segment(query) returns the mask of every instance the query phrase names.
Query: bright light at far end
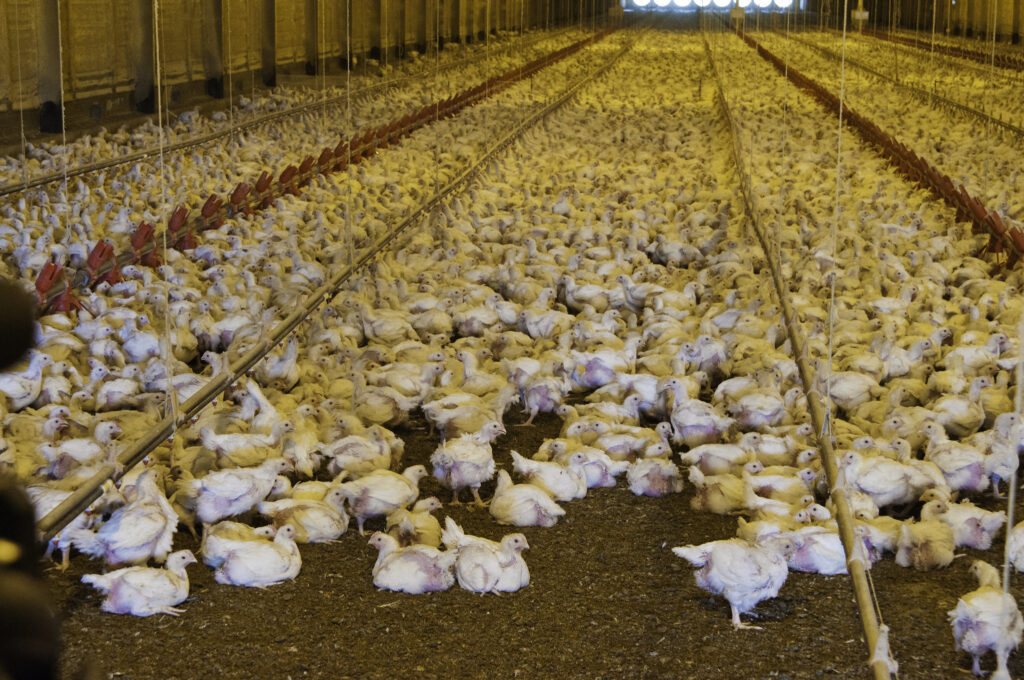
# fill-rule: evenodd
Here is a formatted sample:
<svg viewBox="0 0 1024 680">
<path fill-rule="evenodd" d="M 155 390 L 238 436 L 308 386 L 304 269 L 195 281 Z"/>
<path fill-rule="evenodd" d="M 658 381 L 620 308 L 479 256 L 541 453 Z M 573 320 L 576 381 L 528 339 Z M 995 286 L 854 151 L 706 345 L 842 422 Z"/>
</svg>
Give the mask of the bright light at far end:
<svg viewBox="0 0 1024 680">
<path fill-rule="evenodd" d="M 713 0 L 715 6 L 720 8 L 724 8 L 732 4 L 732 0 Z"/>
<path fill-rule="evenodd" d="M 749 7 L 752 1 L 753 0 L 739 0 L 738 4 L 740 8 L 745 8 Z"/>
<path fill-rule="evenodd" d="M 664 7 L 668 6 L 671 2 L 671 0 L 654 0 L 655 4 L 659 7 Z"/>
<path fill-rule="evenodd" d="M 774 0 L 776 6 L 782 9 L 786 9 L 792 5 L 793 0 Z"/>
<path fill-rule="evenodd" d="M 634 4 L 638 7 L 645 7 L 649 5 L 651 0 L 633 0 Z"/>
<path fill-rule="evenodd" d="M 693 0 L 695 5 L 701 8 L 705 8 L 711 4 L 711 0 Z"/>
<path fill-rule="evenodd" d="M 674 0 L 674 3 L 677 7 L 684 8 L 690 5 L 691 0 Z"/>
<path fill-rule="evenodd" d="M 771 4 L 772 0 L 753 0 L 756 6 L 763 9 L 769 7 Z"/>
</svg>

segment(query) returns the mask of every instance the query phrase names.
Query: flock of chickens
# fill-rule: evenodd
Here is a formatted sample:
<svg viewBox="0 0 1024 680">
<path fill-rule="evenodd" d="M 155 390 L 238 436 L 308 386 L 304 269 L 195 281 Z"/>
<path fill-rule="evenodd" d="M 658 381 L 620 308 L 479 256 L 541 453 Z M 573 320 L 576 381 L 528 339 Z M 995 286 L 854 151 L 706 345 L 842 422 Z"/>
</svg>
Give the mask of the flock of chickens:
<svg viewBox="0 0 1024 680">
<path fill-rule="evenodd" d="M 202 536 L 201 557 L 220 583 L 265 588 L 300 575 L 302 543 L 331 541 L 368 521 L 384 528 L 368 538 L 379 554 L 371 577 L 378 588 L 417 593 L 460 587 L 477 592 L 510 592 L 529 584 L 525 536 L 510 532 L 498 540 L 468 535 L 450 518 L 438 521 L 439 498 L 420 498 L 419 482 L 431 473 L 458 503 L 468 494 L 502 526 L 553 526 L 582 496 L 624 480 L 634 494 L 656 497 L 690 488 L 694 510 L 738 515 L 737 537 L 673 550 L 696 567 L 697 584 L 729 600 L 734 626 L 762 600 L 777 594 L 790 570 L 835 574 L 847 571 L 804 391 L 761 253 L 744 216 L 727 132 L 677 115 L 691 96 L 711 97 L 705 51 L 699 37 L 653 32 L 640 37 L 636 52 L 657 51 L 663 58 L 620 64 L 523 137 L 518 146 L 397 249 L 382 254 L 252 372 L 64 530 L 50 549 L 77 550 L 120 568 L 82 579 L 106 593 L 104 610 L 131 614 L 180 613 L 195 555 L 172 549 L 180 525 Z M 962 233 L 946 210 L 900 180 L 855 138 L 843 137 L 844 179 L 836 246 L 831 245 L 832 196 L 812 189 L 835 182 L 834 122 L 776 78 L 736 37 L 718 36 L 712 46 L 758 197 L 753 209 L 774 247 L 818 382 L 808 387 L 831 397 L 842 478 L 856 511 L 859 560 L 873 562 L 890 553 L 900 565 L 925 570 L 949 566 L 959 546 L 988 548 L 1007 520 L 964 499 L 995 495 L 1016 466 L 1020 426 L 1010 393 L 1018 355 L 1019 269 L 994 279 L 991 261 L 974 256 L 981 241 Z M 6 404 L 4 465 L 26 481 L 41 516 L 165 410 L 168 389 L 184 398 L 210 378 L 191 369 L 200 357 L 216 371 L 262 333 L 277 311 L 293 306 L 344 260 L 343 226 L 362 244 L 383 230 L 371 216 L 401 213 L 432 187 L 435 156 L 449 177 L 527 106 L 612 56 L 624 38 L 618 34 L 452 120 L 440 122 L 358 168 L 347 181 L 328 177 L 258 218 L 229 221 L 192 253 L 172 253 L 158 273 L 140 268 L 90 298 L 78 319 L 54 314 L 40 319 L 40 345 L 25 370 L 0 377 Z M 1005 600 L 993 567 L 977 563 L 978 587 L 949 612 L 958 644 L 975 658 L 995 650 L 1000 674 L 1024 627 L 1014 602 Z M 562 433 L 533 451 L 513 452 L 513 470 L 497 470 L 492 449 L 514 408 L 530 415 L 554 411 L 563 421 Z M 402 464 L 404 442 L 393 432 L 419 410 L 438 439 L 429 467 Z M 1024 528 L 1009 533 L 1017 565 L 1024 569 Z M 343 225 L 349 188 L 359 211 L 360 225 Z M 495 494 L 483 500 L 479 488 L 496 478 Z M 180 335 L 167 342 L 163 324 Z"/>
<path fill-rule="evenodd" d="M 1016 150 L 1019 140 L 1015 134 L 990 125 L 984 134 L 975 133 L 981 121 L 958 110 L 939 105 L 921 92 L 935 91 L 953 101 L 996 118 L 1018 125 L 1024 122 L 1017 93 L 1021 85 L 1018 74 L 1010 70 L 998 69 L 993 73 L 978 64 L 939 55 L 932 57 L 926 52 L 901 48 L 894 54 L 891 43 L 880 49 L 878 39 L 854 35 L 847 40 L 848 58 L 897 81 L 918 88 L 916 93 L 894 87 L 886 81 L 854 68 L 848 68 L 845 93 L 848 105 L 891 133 L 896 131 L 901 141 L 943 173 L 963 184 L 971 195 L 979 197 L 989 209 L 998 212 L 1008 228 L 1024 226 L 1024 204 L 1020 199 L 1018 189 L 1021 171 Z M 841 46 L 834 36 L 813 32 L 788 40 L 778 34 L 765 34 L 766 45 L 778 55 L 787 57 L 795 68 L 837 92 L 840 86 L 840 64 L 810 46 L 817 46 L 836 56 L 841 54 Z M 960 145 L 951 140 L 971 138 L 972 144 Z M 941 138 L 931 134 L 936 128 L 947 132 Z"/>
<path fill-rule="evenodd" d="M 755 209 L 781 263 L 818 377 L 814 389 L 831 396 L 836 417 L 831 429 L 840 450 L 840 480 L 851 494 L 868 560 L 892 549 L 898 564 L 924 570 L 949 566 L 957 546 L 988 548 L 1006 520 L 1005 515 L 980 509 L 962 497 L 990 493 L 1000 499 L 999 484 L 1017 468 L 1020 424 L 1007 389 L 1019 357 L 1019 272 L 996 278 L 991 262 L 977 258 L 983 244 L 963 231 L 929 195 L 892 178 L 869 148 L 850 134 L 843 137 L 839 206 L 802 188 L 836 183 L 835 140 L 820 133 L 836 122 L 787 87 L 782 98 L 768 96 L 770 67 L 761 60 L 738 60 L 743 44 L 733 36 L 721 36 L 711 43 L 725 83 L 757 83 L 756 87 L 725 89 L 752 177 L 786 177 L 776 192 L 756 189 Z M 957 640 L 976 657 L 989 649 L 997 650 L 999 676 L 1005 673 L 1005 659 L 1022 634 L 1016 607 L 998 597 L 994 606 L 975 618 L 1007 622 Z M 1008 537 L 1015 566 L 1022 567 L 1020 524 Z M 977 601 L 991 585 L 983 578 L 983 587 L 963 600 Z M 894 519 L 919 506 L 918 521 Z M 955 632 L 963 629 L 960 609 L 951 612 Z M 773 126 L 784 133 L 773 137 L 763 132 Z M 838 226 L 833 244 L 830 229 L 833 219 Z"/>
</svg>

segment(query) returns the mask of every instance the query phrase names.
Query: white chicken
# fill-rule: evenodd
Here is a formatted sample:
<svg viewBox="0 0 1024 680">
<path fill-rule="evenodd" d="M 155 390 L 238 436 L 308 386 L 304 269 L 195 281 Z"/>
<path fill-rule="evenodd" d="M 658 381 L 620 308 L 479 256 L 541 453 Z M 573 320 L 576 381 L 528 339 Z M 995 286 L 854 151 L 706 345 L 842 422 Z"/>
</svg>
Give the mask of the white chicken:
<svg viewBox="0 0 1024 680">
<path fill-rule="evenodd" d="M 948 566 L 953 561 L 955 544 L 953 529 L 939 518 L 948 510 L 947 504 L 940 500 L 927 501 L 921 512 L 921 520 L 917 522 L 907 522 L 902 525 L 895 560 L 898 565 L 905 567 L 912 567 L 919 571 L 927 571 Z"/>
<path fill-rule="evenodd" d="M 167 556 L 166 568 L 129 567 L 102 574 L 87 574 L 82 577 L 82 581 L 104 592 L 106 596 L 102 605 L 103 612 L 148 616 L 161 613 L 176 616 L 184 611 L 174 608 L 189 596 L 189 581 L 186 571 L 188 565 L 196 563 L 196 559 L 190 550 L 182 550 Z"/>
<path fill-rule="evenodd" d="M 417 543 L 437 547 L 441 544 L 441 529 L 439 521 L 431 513 L 442 508 L 441 502 L 435 497 L 431 496 L 417 501 L 411 509 L 399 508 L 388 514 L 386 521 L 386 532 L 398 541 L 399 546 L 403 547 Z"/>
<path fill-rule="evenodd" d="M 364 535 L 363 525 L 367 518 L 386 515 L 395 510 L 413 503 L 419 495 L 419 481 L 428 474 L 424 465 L 415 465 L 407 468 L 400 474 L 387 470 L 377 470 L 357 480 L 343 483 L 338 487 L 346 497 L 351 514 L 356 517 L 360 534 Z"/>
<path fill-rule="evenodd" d="M 266 526 L 255 528 L 242 523 L 231 521 L 223 521 L 209 527 L 204 534 L 200 549 L 203 556 L 203 563 L 212 568 L 217 568 L 226 559 L 228 554 L 239 543 L 247 541 L 268 541 L 273 539 L 275 532 L 273 526 Z"/>
<path fill-rule="evenodd" d="M 555 501 L 569 501 L 586 496 L 587 490 L 587 479 L 584 467 L 586 460 L 585 454 L 578 452 L 571 455 L 566 466 L 551 462 L 538 461 L 525 458 L 513 449 L 511 453 L 514 470 L 528 481 L 549 493 Z"/>
<path fill-rule="evenodd" d="M 297 499 L 292 498 L 273 501 L 262 501 L 257 506 L 257 510 L 263 515 L 272 519 L 274 527 L 278 529 L 286 524 L 295 528 L 295 542 L 303 543 L 333 542 L 348 530 L 349 518 L 344 508 L 345 496 L 339 488 L 333 488 L 328 492 L 323 500 Z"/>
<path fill-rule="evenodd" d="M 242 541 L 229 550 L 225 559 L 216 570 L 214 575 L 216 582 L 224 584 L 256 587 L 262 589 L 296 577 L 301 569 L 301 557 L 294 539 L 295 529 L 289 525 L 285 525 L 277 531 L 273 541 Z"/>
<path fill-rule="evenodd" d="M 1000 586 L 999 574 L 995 567 L 977 559 L 970 568 L 971 573 L 978 579 L 979 587 L 959 599 L 955 608 L 948 613 L 958 650 L 966 651 L 973 657 L 972 672 L 976 675 L 981 675 L 980 658 L 990 650 L 996 654 L 996 669 L 990 677 L 994 680 L 1009 680 L 1010 676 L 1007 666 L 1008 656 L 1021 641 L 1024 634 L 1024 621 L 1013 596 L 1004 592 Z"/>
<path fill-rule="evenodd" d="M 450 518 L 446 516 L 442 539 L 448 551 L 458 553 L 454 568 L 459 585 L 464 589 L 481 593 L 514 592 L 528 585 L 530 580 L 529 570 L 521 552 L 529 547 L 525 536 L 520 533 L 505 535 L 499 543 L 488 539 L 465 534 L 461 527 Z"/>
<path fill-rule="evenodd" d="M 210 473 L 199 479 L 189 480 L 185 487 L 196 497 L 196 516 L 205 525 L 245 512 L 267 497 L 279 475 L 290 469 L 290 463 L 284 458 L 269 459 L 257 468 L 243 468 L 222 470 Z"/>
<path fill-rule="evenodd" d="M 788 577 L 787 561 L 796 550 L 795 544 L 789 538 L 771 538 L 756 546 L 741 539 L 720 540 L 698 545 L 674 547 L 673 552 L 700 569 L 695 574 L 697 585 L 708 592 L 725 597 L 731 606 L 732 624 L 735 630 L 761 628 L 743 623 L 740 619 L 740 613 L 749 613 L 759 602 L 776 596 Z"/>
<path fill-rule="evenodd" d="M 494 476 L 495 466 L 491 444 L 491 433 L 504 432 L 505 428 L 497 420 L 487 424 L 483 432 L 474 434 L 464 434 L 455 439 L 448 439 L 438 447 L 430 457 L 434 475 L 441 484 L 452 491 L 452 505 L 459 505 L 459 492 L 466 488 L 471 489 L 476 505 L 484 508 L 485 504 L 479 495 L 479 487 Z"/>
<path fill-rule="evenodd" d="M 544 489 L 532 484 L 514 484 L 508 472 L 499 469 L 496 489 L 490 503 L 490 513 L 499 524 L 519 526 L 539 526 L 550 527 L 555 525 L 560 517 L 565 514 L 565 510 L 556 503 Z"/>
<path fill-rule="evenodd" d="M 179 519 L 177 514 L 157 485 L 158 471 L 151 469 L 143 472 L 136 483 L 133 501 L 121 507 L 95 532 L 85 528 L 69 529 L 68 538 L 77 549 L 92 556 L 104 558 L 110 566 L 123 563 L 144 564 L 152 557 L 161 563 L 169 555 Z"/>
<path fill-rule="evenodd" d="M 372 571 L 374 585 L 379 589 L 397 591 L 415 594 L 448 590 L 456 582 L 451 570 L 459 554 L 454 550 L 440 551 L 435 547 L 418 543 L 401 548 L 393 536 L 378 531 L 372 535 L 369 544 L 378 550 L 378 556 Z"/>
</svg>

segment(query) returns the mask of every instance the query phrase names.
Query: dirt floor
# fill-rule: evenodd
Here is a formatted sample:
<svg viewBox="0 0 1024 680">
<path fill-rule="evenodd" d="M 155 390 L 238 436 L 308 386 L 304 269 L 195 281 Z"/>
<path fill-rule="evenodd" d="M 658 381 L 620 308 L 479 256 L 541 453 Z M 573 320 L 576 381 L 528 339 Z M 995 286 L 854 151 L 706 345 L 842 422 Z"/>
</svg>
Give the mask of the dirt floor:
<svg viewBox="0 0 1024 680">
<path fill-rule="evenodd" d="M 696 588 L 690 566 L 670 552 L 670 546 L 730 537 L 736 519 L 693 512 L 689 505 L 690 491 L 660 499 L 635 497 L 622 480 L 615 489 L 599 489 L 567 506 L 568 513 L 554 529 L 526 528 L 531 585 L 515 594 L 480 595 L 460 590 L 417 596 L 375 590 L 370 574 L 377 553 L 353 527 L 336 545 L 302 545 L 303 568 L 297 580 L 263 590 L 219 585 L 204 564 L 188 567 L 192 585 L 183 616 L 139 618 L 102 613 L 99 594 L 80 582 L 81 575 L 101 566 L 79 555 L 66 573 L 50 572 L 50 581 L 65 619 L 65 668 L 69 677 L 88 667 L 93 677 L 134 679 L 239 678 L 663 678 L 868 678 L 867 658 L 848 577 L 791 573 L 779 597 L 757 607 L 762 631 L 732 631 L 727 603 Z M 896 566 L 890 557 L 872 571 L 885 620 L 890 626 L 901 678 L 955 678 L 970 670 L 970 656 L 956 652 L 945 614 L 960 595 L 974 588 L 966 556 L 944 570 L 923 574 Z M 494 446 L 499 465 L 511 470 L 509 449 L 532 454 L 545 437 L 557 436 L 560 420 L 547 415 L 528 428 L 512 427 Z M 443 509 L 472 533 L 496 538 L 512 530 L 497 525 L 486 511 L 460 507 Z M 421 424 L 398 432 L 408 442 L 404 464 L 426 463 L 436 444 Z M 431 476 L 421 482 L 422 494 L 449 498 Z M 198 547 L 186 532 L 179 533 L 174 549 Z M 1010 659 L 1014 676 L 1024 672 L 1024 661 L 1019 653 Z M 982 556 L 998 563 L 1002 545 Z M 367 531 L 383 527 L 383 520 L 370 520 Z M 509 424 L 521 421 L 518 413 L 510 416 Z"/>
</svg>

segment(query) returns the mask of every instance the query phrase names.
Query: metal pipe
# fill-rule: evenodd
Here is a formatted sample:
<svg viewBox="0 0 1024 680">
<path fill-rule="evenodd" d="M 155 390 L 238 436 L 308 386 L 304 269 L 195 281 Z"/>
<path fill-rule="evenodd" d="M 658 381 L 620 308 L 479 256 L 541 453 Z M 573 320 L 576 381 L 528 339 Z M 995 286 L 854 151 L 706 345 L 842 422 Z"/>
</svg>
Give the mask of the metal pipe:
<svg viewBox="0 0 1024 680">
<path fill-rule="evenodd" d="M 935 103 L 944 105 L 976 118 L 984 124 L 996 126 L 1014 134 L 1024 140 L 1024 129 L 1013 124 L 999 119 L 973 108 L 951 100 L 935 92 L 926 90 L 903 82 L 899 82 L 890 77 L 847 56 L 846 63 L 873 76 L 891 83 L 902 89 L 909 91 L 921 97 L 926 97 Z M 830 50 L 803 39 L 790 36 L 790 38 L 812 49 L 837 62 L 841 58 Z"/>
<path fill-rule="evenodd" d="M 830 488 L 830 494 L 836 510 L 836 518 L 840 537 L 847 559 L 846 563 L 852 582 L 871 661 L 870 665 L 875 678 L 881 680 L 891 678 L 885 659 L 873 659 L 879 636 L 879 623 L 875 613 L 871 591 L 862 560 L 850 558 L 864 551 L 855 551 L 856 537 L 853 528 L 853 519 L 845 491 L 837 485 L 838 469 L 834 448 L 829 438 L 817 437 L 822 462 Z M 823 432 L 823 425 L 826 421 L 820 395 L 813 389 L 813 376 L 803 354 L 805 344 L 801 339 L 781 274 L 774 261 L 754 210 L 754 204 L 749 175 L 743 171 L 743 157 L 739 149 L 738 135 L 724 95 L 721 76 L 705 39 L 705 50 L 716 78 L 720 104 L 726 117 L 732 137 L 734 158 L 739 174 L 746 212 L 763 251 L 779 300 L 794 356 L 801 378 L 816 432 Z"/>
</svg>

